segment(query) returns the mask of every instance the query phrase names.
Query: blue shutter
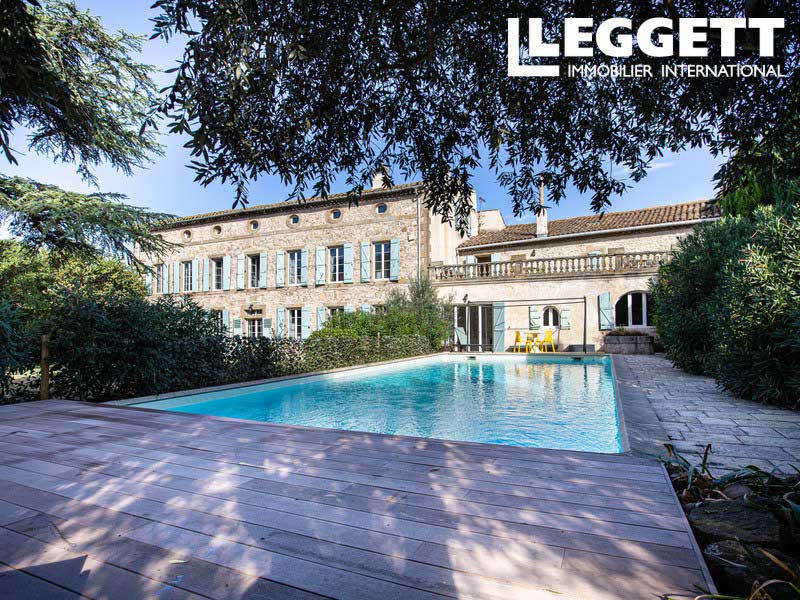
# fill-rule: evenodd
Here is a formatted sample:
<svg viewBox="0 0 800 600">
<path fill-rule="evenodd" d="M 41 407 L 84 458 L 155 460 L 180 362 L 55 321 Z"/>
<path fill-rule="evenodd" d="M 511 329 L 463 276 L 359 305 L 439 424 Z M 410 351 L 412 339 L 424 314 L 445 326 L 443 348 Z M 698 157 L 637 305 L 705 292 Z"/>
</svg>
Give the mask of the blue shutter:
<svg viewBox="0 0 800 600">
<path fill-rule="evenodd" d="M 317 246 L 315 253 L 315 285 L 324 285 L 326 277 L 326 255 L 327 249 L 323 246 Z"/>
<path fill-rule="evenodd" d="M 370 282 L 371 246 L 370 242 L 361 242 L 360 247 L 360 276 L 361 282 Z"/>
<path fill-rule="evenodd" d="M 311 316 L 311 309 L 308 307 L 303 307 L 301 314 L 301 336 L 303 340 L 307 339 L 310 335 L 311 331 Z"/>
<path fill-rule="evenodd" d="M 222 286 L 224 291 L 230 290 L 231 286 L 231 256 L 223 256 L 222 281 Z"/>
<path fill-rule="evenodd" d="M 263 336 L 269 338 L 274 338 L 274 333 L 272 328 L 273 322 L 271 318 L 262 318 L 262 324 Z"/>
<path fill-rule="evenodd" d="M 202 289 L 204 293 L 210 291 L 211 262 L 209 258 L 205 258 L 203 262 L 203 285 Z"/>
<path fill-rule="evenodd" d="M 148 271 L 147 271 L 145 275 L 145 282 L 147 295 L 151 295 L 153 293 L 152 278 L 152 272 Z"/>
<path fill-rule="evenodd" d="M 237 255 L 236 281 L 236 288 L 240 290 L 245 288 L 245 255 Z"/>
<path fill-rule="evenodd" d="M 353 306 L 351 305 L 346 305 L 344 308 L 344 312 L 347 313 L 353 313 L 355 310 Z"/>
<path fill-rule="evenodd" d="M 199 259 L 196 258 L 192 260 L 192 292 L 197 292 L 199 288 Z"/>
<path fill-rule="evenodd" d="M 173 264 L 173 292 L 178 294 L 181 290 L 181 284 L 180 261 L 175 261 Z"/>
<path fill-rule="evenodd" d="M 240 318 L 234 318 L 233 321 L 233 335 L 236 336 L 242 336 L 242 319 Z"/>
<path fill-rule="evenodd" d="M 278 307 L 276 313 L 275 337 L 278 339 L 284 338 L 285 334 L 285 311 L 284 307 Z"/>
<path fill-rule="evenodd" d="M 230 330 L 230 318 L 229 311 L 226 309 L 221 311 L 222 313 L 221 319 L 226 335 L 230 335 L 231 331 Z"/>
<path fill-rule="evenodd" d="M 301 280 L 300 282 L 303 287 L 308 285 L 309 250 L 305 247 L 301 252 Z"/>
<path fill-rule="evenodd" d="M 560 329 L 569 329 L 571 326 L 571 320 L 570 309 L 566 308 L 560 311 Z"/>
<path fill-rule="evenodd" d="M 465 257 L 465 264 L 475 264 L 476 262 L 476 257 L 472 255 L 469 255 Z"/>
<path fill-rule="evenodd" d="M 400 243 L 399 239 L 391 239 L 390 262 L 390 280 L 394 281 L 398 281 L 400 268 Z"/>
<path fill-rule="evenodd" d="M 169 294 L 170 292 L 170 272 L 169 265 L 170 264 L 166 263 L 161 266 L 162 272 L 163 289 L 164 293 Z"/>
<path fill-rule="evenodd" d="M 501 261 L 501 253 L 492 253 L 490 259 L 491 263 L 496 263 Z M 493 277 L 499 274 L 499 266 L 491 266 L 491 273 Z"/>
<path fill-rule="evenodd" d="M 324 306 L 319 306 L 317 309 L 317 314 L 316 329 L 318 330 L 322 329 L 326 320 L 326 311 Z"/>
<path fill-rule="evenodd" d="M 261 253 L 259 257 L 259 275 L 258 282 L 259 288 L 267 288 L 267 277 L 268 261 L 268 257 L 267 253 Z"/>
<path fill-rule="evenodd" d="M 500 302 L 496 303 L 493 303 L 493 352 L 504 352 L 506 348 L 505 341 L 505 308 L 504 303 Z"/>
<path fill-rule="evenodd" d="M 353 283 L 353 247 L 351 243 L 346 243 L 343 248 L 344 252 L 344 282 L 349 283 Z"/>
<path fill-rule="evenodd" d="M 278 251 L 276 254 L 276 287 L 280 288 L 285 286 L 285 255 L 284 251 Z"/>
<path fill-rule="evenodd" d="M 534 330 L 540 329 L 541 325 L 541 313 L 537 306 L 529 306 L 529 329 Z"/>
<path fill-rule="evenodd" d="M 369 314 L 371 311 L 371 307 L 370 305 L 365 303 L 361 305 L 361 311 L 364 313 Z"/>
<path fill-rule="evenodd" d="M 614 328 L 613 308 L 611 302 L 611 296 L 609 292 L 606 292 L 598 296 L 598 306 L 600 330 L 609 330 Z"/>
<path fill-rule="evenodd" d="M 467 237 L 471 237 L 472 228 L 471 225 L 471 220 L 472 214 L 471 211 L 467 218 L 466 223 L 466 233 Z"/>
</svg>

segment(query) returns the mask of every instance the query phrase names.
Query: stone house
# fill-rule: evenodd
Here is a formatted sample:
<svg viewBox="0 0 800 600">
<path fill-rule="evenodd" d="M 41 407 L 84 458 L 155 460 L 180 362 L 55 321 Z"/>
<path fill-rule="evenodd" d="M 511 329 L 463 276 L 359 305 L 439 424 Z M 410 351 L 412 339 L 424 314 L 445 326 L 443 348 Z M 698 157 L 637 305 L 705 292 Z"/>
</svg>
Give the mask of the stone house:
<svg viewBox="0 0 800 600">
<path fill-rule="evenodd" d="M 719 217 L 718 207 L 705 201 L 549 221 L 545 210 L 533 223 L 506 226 L 499 211 L 472 211 L 464 238 L 424 206 L 424 186 L 418 182 L 384 189 L 378 177 L 356 205 L 349 205 L 346 193 L 318 199 L 252 206 L 174 219 L 159 228 L 164 238 L 180 245 L 171 255 L 143 260 L 155 268 L 146 277 L 151 295 L 187 294 L 207 310 L 215 311 L 233 335 L 306 337 L 336 311 L 378 311 L 391 291 L 418 277 L 429 277 L 445 297 L 453 300 L 456 327 L 464 328 L 471 350 L 507 350 L 513 343 L 517 332 L 552 330 L 559 350 L 600 349 L 605 331 L 620 326 L 649 330 L 651 324 L 647 309 L 646 285 L 675 243 L 698 223 Z"/>
</svg>

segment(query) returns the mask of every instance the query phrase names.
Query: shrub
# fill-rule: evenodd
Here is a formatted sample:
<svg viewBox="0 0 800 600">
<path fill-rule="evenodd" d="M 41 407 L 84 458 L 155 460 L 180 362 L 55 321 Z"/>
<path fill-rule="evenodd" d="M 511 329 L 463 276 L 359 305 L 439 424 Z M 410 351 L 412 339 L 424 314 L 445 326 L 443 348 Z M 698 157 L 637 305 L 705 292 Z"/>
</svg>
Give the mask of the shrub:
<svg viewBox="0 0 800 600">
<path fill-rule="evenodd" d="M 8 399 L 13 374 L 28 369 L 32 367 L 32 355 L 31 351 L 34 341 L 26 332 L 23 320 L 18 309 L 0 299 L 0 400 Z"/>
<path fill-rule="evenodd" d="M 736 218 L 726 218 L 719 221 L 699 225 L 692 234 L 681 240 L 670 261 L 661 267 L 658 278 L 650 286 L 650 300 L 659 337 L 669 359 L 685 371 L 696 374 L 711 374 L 708 359 L 714 347 L 714 340 L 710 334 L 710 325 L 715 321 L 720 310 L 718 291 L 729 264 L 743 254 L 745 241 L 752 231 L 752 226 L 747 220 Z"/>
<path fill-rule="evenodd" d="M 756 209 L 754 223 L 755 235 L 746 247 L 743 259 L 731 263 L 719 291 L 721 309 L 714 327 L 715 348 L 712 354 L 713 371 L 722 386 L 739 396 L 764 402 L 782 404 L 797 408 L 800 404 L 800 209 L 796 207 L 781 215 L 769 208 Z"/>
</svg>

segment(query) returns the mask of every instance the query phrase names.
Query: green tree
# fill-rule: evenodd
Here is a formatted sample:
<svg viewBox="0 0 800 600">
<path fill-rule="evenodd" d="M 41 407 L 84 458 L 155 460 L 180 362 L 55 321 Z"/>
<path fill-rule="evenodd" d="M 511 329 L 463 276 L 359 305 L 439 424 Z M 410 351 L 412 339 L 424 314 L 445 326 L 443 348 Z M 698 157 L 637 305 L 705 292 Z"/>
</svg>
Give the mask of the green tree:
<svg viewBox="0 0 800 600">
<path fill-rule="evenodd" d="M 777 0 L 623 0 L 439 2 L 353 0 L 258 2 L 230 2 L 226 0 L 158 0 L 155 33 L 167 39 L 177 34 L 188 37 L 183 56 L 159 110 L 169 118 L 171 130 L 187 134 L 198 181 L 233 180 L 242 200 L 246 202 L 246 182 L 266 173 L 279 175 L 301 197 L 308 189 L 325 196 L 336 174 L 343 174 L 356 199 L 375 171 L 385 167 L 405 177 L 422 177 L 428 185 L 427 203 L 441 215 L 463 225 L 471 175 L 480 164 L 493 170 L 512 198 L 515 213 L 537 208 L 540 176 L 547 185 L 550 203 L 560 200 L 569 184 L 592 195 L 592 207 L 599 211 L 630 184 L 646 176 L 648 165 L 664 152 L 706 145 L 717 156 L 737 156 L 735 167 L 719 171 L 719 190 L 735 190 L 746 165 L 773 169 L 782 179 L 800 176 L 798 127 L 800 3 Z M 786 26 L 777 33 L 774 58 L 759 57 L 757 31 L 736 35 L 736 57 L 720 58 L 720 32 L 708 32 L 709 58 L 653 58 L 636 51 L 631 57 L 610 58 L 598 53 L 591 57 L 546 59 L 562 66 L 649 64 L 656 77 L 592 77 L 528 78 L 507 76 L 507 17 L 543 16 L 549 38 L 559 38 L 564 17 L 631 18 L 635 28 L 651 17 L 783 17 Z M 734 63 L 780 67 L 784 77 L 660 77 L 660 66 L 677 62 L 696 64 Z"/>
<path fill-rule="evenodd" d="M 29 147 L 38 153 L 49 155 L 56 160 L 76 163 L 83 176 L 92 181 L 91 167 L 105 161 L 126 174 L 146 163 L 149 155 L 161 151 L 151 130 L 143 130 L 143 125 L 152 124 L 149 109 L 156 96 L 156 89 L 151 77 L 154 68 L 136 61 L 130 56 L 141 49 L 142 38 L 120 31 L 112 34 L 104 29 L 99 19 L 64 0 L 4 0 L 0 6 L 0 146 L 11 163 L 17 162 L 9 143 L 9 134 L 15 127 L 22 126 L 30 130 Z"/>
</svg>

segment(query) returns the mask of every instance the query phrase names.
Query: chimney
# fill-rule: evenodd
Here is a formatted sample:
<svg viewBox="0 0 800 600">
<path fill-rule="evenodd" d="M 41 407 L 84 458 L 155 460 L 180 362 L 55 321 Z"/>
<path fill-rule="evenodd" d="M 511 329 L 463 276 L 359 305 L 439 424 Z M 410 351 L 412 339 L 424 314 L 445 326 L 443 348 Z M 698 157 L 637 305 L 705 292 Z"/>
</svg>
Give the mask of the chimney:
<svg viewBox="0 0 800 600">
<path fill-rule="evenodd" d="M 379 168 L 376 171 L 373 176 L 372 183 L 372 189 L 379 189 L 383 188 L 384 182 L 384 175 L 383 170 Z"/>
<path fill-rule="evenodd" d="M 543 206 L 544 196 L 544 185 L 540 176 L 539 205 L 541 211 L 537 214 L 536 221 L 536 237 L 547 237 L 548 233 L 547 208 Z"/>
</svg>

